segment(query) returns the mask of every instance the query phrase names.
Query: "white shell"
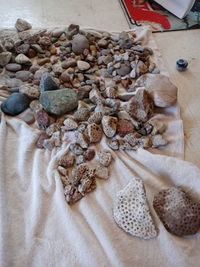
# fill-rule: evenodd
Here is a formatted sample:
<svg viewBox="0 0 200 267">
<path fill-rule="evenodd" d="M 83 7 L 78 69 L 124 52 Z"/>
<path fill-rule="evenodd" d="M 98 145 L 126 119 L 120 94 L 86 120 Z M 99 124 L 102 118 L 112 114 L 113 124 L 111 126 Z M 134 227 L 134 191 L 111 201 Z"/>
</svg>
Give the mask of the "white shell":
<svg viewBox="0 0 200 267">
<path fill-rule="evenodd" d="M 153 99 L 155 106 L 160 107 L 168 107 L 176 103 L 177 99 L 177 94 L 178 88 L 171 82 L 167 76 L 160 74 L 145 74 L 136 80 L 135 86 L 138 87 L 145 87 L 150 93 Z"/>
</svg>

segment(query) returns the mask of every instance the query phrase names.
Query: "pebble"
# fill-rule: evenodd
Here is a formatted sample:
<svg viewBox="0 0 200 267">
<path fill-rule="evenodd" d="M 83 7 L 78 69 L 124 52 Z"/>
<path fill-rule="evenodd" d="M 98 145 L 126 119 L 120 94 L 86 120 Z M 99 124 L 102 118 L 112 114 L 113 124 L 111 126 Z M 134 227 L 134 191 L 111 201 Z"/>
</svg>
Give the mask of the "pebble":
<svg viewBox="0 0 200 267">
<path fill-rule="evenodd" d="M 33 79 L 33 74 L 29 71 L 25 71 L 24 70 L 16 72 L 16 75 L 15 75 L 17 79 L 19 79 L 23 81 L 24 82 L 28 81 Z"/>
<path fill-rule="evenodd" d="M 118 140 L 112 140 L 108 141 L 107 145 L 113 150 L 118 150 L 119 149 L 119 145 Z"/>
<path fill-rule="evenodd" d="M 90 115 L 90 110 L 87 108 L 81 107 L 83 108 L 79 108 L 73 115 L 73 117 L 76 121 L 80 122 L 85 121 L 87 121 Z"/>
<path fill-rule="evenodd" d="M 44 141 L 48 139 L 49 139 L 49 137 L 46 133 L 42 133 L 39 137 L 36 143 L 36 147 L 42 149 L 44 148 Z"/>
<path fill-rule="evenodd" d="M 48 112 L 46 112 L 43 110 L 39 110 L 36 114 L 36 120 L 39 128 L 41 129 L 45 129 L 49 126 L 50 122 L 50 119 L 47 113 Z"/>
<path fill-rule="evenodd" d="M 36 112 L 42 109 L 42 106 L 39 100 L 34 100 L 32 101 L 31 102 L 29 106 L 30 108 L 33 112 Z"/>
<path fill-rule="evenodd" d="M 103 68 L 99 70 L 99 73 L 101 77 L 106 78 L 112 78 L 112 75 L 107 71 L 109 70 Z"/>
<path fill-rule="evenodd" d="M 35 121 L 35 117 L 33 112 L 32 112 L 28 109 L 26 110 L 19 115 L 18 118 L 21 119 L 29 125 L 30 124 L 34 123 Z"/>
<path fill-rule="evenodd" d="M 14 89 L 12 88 L 17 89 L 15 88 L 19 89 L 20 86 L 24 84 L 23 83 L 20 79 L 12 78 L 7 80 L 7 84 L 9 88 Z"/>
<path fill-rule="evenodd" d="M 75 133 L 76 143 L 78 144 L 84 149 L 88 148 L 88 143 L 89 143 L 87 138 L 85 134 L 79 131 L 76 131 Z"/>
<path fill-rule="evenodd" d="M 42 74 L 40 82 L 40 84 L 39 88 L 40 92 L 55 90 L 59 89 L 59 86 L 58 85 L 53 78 L 49 73 L 46 73 Z"/>
<path fill-rule="evenodd" d="M 67 31 L 67 37 L 70 41 L 71 40 L 73 36 L 78 34 L 79 32 L 79 25 L 74 24 L 70 24 Z"/>
<path fill-rule="evenodd" d="M 58 90 L 50 91 L 45 91 L 41 93 L 40 97 L 40 101 L 44 109 L 48 112 L 55 115 L 62 115 L 73 110 L 78 106 L 78 102 L 77 95 L 75 91 L 71 89 L 62 89 Z"/>
<path fill-rule="evenodd" d="M 19 92 L 20 92 L 26 95 L 31 99 L 39 98 L 40 93 L 38 89 L 38 88 L 28 85 L 23 85 L 19 87 Z"/>
<path fill-rule="evenodd" d="M 69 168 L 73 166 L 74 164 L 75 159 L 74 155 L 70 155 L 69 154 L 62 156 L 60 160 L 58 162 L 59 165 L 65 168 Z"/>
<path fill-rule="evenodd" d="M 90 124 L 95 123 L 96 124 L 100 124 L 103 116 L 102 113 L 103 112 L 95 112 L 89 117 L 88 122 Z"/>
<path fill-rule="evenodd" d="M 79 165 L 85 163 L 85 159 L 83 155 L 80 155 L 76 157 L 76 165 Z"/>
<path fill-rule="evenodd" d="M 100 164 L 96 164 L 95 167 L 95 176 L 98 178 L 107 180 L 109 177 L 109 171 L 107 167 L 103 166 Z"/>
<path fill-rule="evenodd" d="M 87 135 L 88 133 L 90 143 L 96 143 L 100 142 L 101 138 L 102 138 L 103 132 L 101 126 L 94 123 L 90 124 L 87 127 Z"/>
<path fill-rule="evenodd" d="M 127 120 L 121 120 L 123 119 L 119 120 L 118 119 L 117 128 L 117 133 L 120 137 L 124 137 L 126 135 L 134 132 L 134 127 L 131 122 Z"/>
<path fill-rule="evenodd" d="M 31 29 L 32 27 L 30 23 L 29 23 L 25 20 L 18 18 L 15 24 L 15 28 L 16 28 L 18 32 L 20 32 Z"/>
<path fill-rule="evenodd" d="M 116 70 L 117 74 L 121 76 L 125 76 L 129 74 L 131 71 L 131 70 L 130 66 L 124 65 L 126 64 L 121 64 L 121 67 L 120 68 Z"/>
<path fill-rule="evenodd" d="M 162 135 L 156 135 L 152 136 L 152 146 L 153 148 L 157 148 L 161 146 L 166 146 L 168 143 L 169 142 L 165 139 L 164 138 Z"/>
<path fill-rule="evenodd" d="M 63 72 L 62 73 L 60 77 L 60 79 L 64 82 L 70 82 L 72 80 L 74 75 L 73 74 L 69 74 L 68 70 L 67 70 Z"/>
<path fill-rule="evenodd" d="M 10 52 L 4 52 L 0 53 L 0 66 L 4 67 L 4 66 L 8 64 L 11 59 L 12 55 L 12 53 Z"/>
<path fill-rule="evenodd" d="M 81 34 L 78 34 L 74 35 L 72 42 L 72 50 L 75 54 L 79 55 L 82 54 L 85 49 L 89 49 L 89 42 L 85 36 Z"/>
<path fill-rule="evenodd" d="M 117 118 L 109 116 L 103 116 L 102 121 L 102 127 L 105 135 L 110 138 L 114 136 L 116 134 L 117 126 L 117 120 L 118 122 Z"/>
<path fill-rule="evenodd" d="M 21 93 L 13 93 L 12 95 L 8 97 L 5 101 L 2 102 L 1 106 L 1 110 L 5 113 L 9 115 L 13 116 L 17 115 L 21 113 L 28 108 L 30 101 L 30 99 L 25 95 Z"/>
<path fill-rule="evenodd" d="M 24 54 L 20 54 L 15 57 L 15 62 L 19 64 L 31 65 L 32 63 L 30 59 L 26 56 Z"/>
<path fill-rule="evenodd" d="M 37 60 L 38 65 L 42 66 L 46 64 L 46 63 L 50 63 L 50 58 L 46 57 L 48 58 L 42 58 Z"/>
<path fill-rule="evenodd" d="M 72 145 L 71 143 L 69 147 L 70 149 L 74 155 L 82 155 L 84 152 L 80 145 L 72 143 Z"/>
<path fill-rule="evenodd" d="M 77 63 L 78 69 L 82 71 L 88 70 L 90 68 L 90 64 L 84 61 L 78 60 Z"/>
<path fill-rule="evenodd" d="M 67 131 L 69 131 L 74 130 L 78 128 L 78 126 L 77 122 L 70 118 L 67 118 L 63 123 L 65 127 L 63 128 Z"/>
<path fill-rule="evenodd" d="M 16 72 L 20 70 L 21 70 L 22 66 L 19 64 L 14 63 L 10 63 L 6 65 L 6 69 L 9 71 Z"/>
<path fill-rule="evenodd" d="M 93 149 L 87 149 L 84 153 L 85 160 L 90 161 L 95 157 L 95 150 Z"/>
<path fill-rule="evenodd" d="M 77 63 L 75 59 L 70 59 L 63 61 L 61 65 L 63 67 L 61 68 L 67 69 L 71 67 L 76 67 Z"/>
<path fill-rule="evenodd" d="M 30 47 L 30 45 L 28 44 L 23 44 L 17 47 L 16 48 L 16 52 L 19 54 L 27 54 Z"/>
<path fill-rule="evenodd" d="M 108 41 L 104 39 L 100 39 L 97 43 L 100 48 L 107 48 L 108 44 Z"/>
<path fill-rule="evenodd" d="M 110 152 L 105 150 L 102 151 L 97 153 L 99 154 L 97 154 L 99 159 L 100 164 L 106 167 L 107 167 L 111 164 L 112 158 L 112 156 Z"/>
<path fill-rule="evenodd" d="M 150 96 L 148 92 L 144 89 L 141 89 L 137 91 L 136 95 L 132 97 L 129 101 L 126 109 L 130 116 L 135 119 L 142 122 L 146 122 L 152 115 L 154 110 L 154 106 L 153 101 Z"/>
</svg>

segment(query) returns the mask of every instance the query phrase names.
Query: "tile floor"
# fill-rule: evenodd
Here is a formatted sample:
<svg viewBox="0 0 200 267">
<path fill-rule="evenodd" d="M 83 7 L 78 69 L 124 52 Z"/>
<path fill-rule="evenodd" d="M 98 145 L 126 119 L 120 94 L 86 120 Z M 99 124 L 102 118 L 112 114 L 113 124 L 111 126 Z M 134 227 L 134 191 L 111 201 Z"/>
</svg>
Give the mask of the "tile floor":
<svg viewBox="0 0 200 267">
<path fill-rule="evenodd" d="M 159 33 L 153 34 L 161 51 L 172 81 L 179 87 L 179 101 L 182 113 L 187 140 L 186 145 L 186 159 L 196 163 L 200 168 L 200 146 L 199 142 L 200 118 L 199 114 L 200 92 L 199 83 L 200 85 L 200 30 L 195 30 L 191 31 L 184 31 L 164 33 Z M 71 23 L 75 23 L 84 26 L 90 26 L 101 29 L 110 30 L 125 30 L 129 28 L 128 24 L 118 1 L 119 0 L 47 0 L 0 0 L 0 28 L 12 28 L 17 18 L 20 17 L 27 20 L 35 27 L 45 27 L 67 25 Z M 183 58 L 187 59 L 189 63 L 189 67 L 187 72 L 181 73 L 177 72 L 175 68 L 175 63 L 178 58 Z"/>
</svg>

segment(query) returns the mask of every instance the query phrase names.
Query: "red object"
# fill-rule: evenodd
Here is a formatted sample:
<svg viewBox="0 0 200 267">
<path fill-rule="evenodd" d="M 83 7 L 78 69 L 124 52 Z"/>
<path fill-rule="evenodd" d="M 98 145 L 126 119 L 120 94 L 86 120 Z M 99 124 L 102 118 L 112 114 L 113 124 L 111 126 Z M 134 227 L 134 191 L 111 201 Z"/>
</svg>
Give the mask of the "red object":
<svg viewBox="0 0 200 267">
<path fill-rule="evenodd" d="M 127 9 L 129 14 L 133 20 L 138 22 L 151 21 L 149 22 L 160 24 L 163 29 L 168 30 L 171 28 L 170 24 L 166 16 L 161 14 L 156 11 L 150 10 L 147 1 L 139 0 L 124 0 L 124 3 Z"/>
</svg>

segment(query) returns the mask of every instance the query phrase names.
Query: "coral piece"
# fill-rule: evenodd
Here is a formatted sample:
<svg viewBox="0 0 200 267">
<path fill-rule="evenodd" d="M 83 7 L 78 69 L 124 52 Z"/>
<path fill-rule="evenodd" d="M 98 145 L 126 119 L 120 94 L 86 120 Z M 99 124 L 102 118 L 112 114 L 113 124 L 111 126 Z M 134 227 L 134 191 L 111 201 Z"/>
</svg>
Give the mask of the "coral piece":
<svg viewBox="0 0 200 267">
<path fill-rule="evenodd" d="M 126 120 L 118 120 L 117 127 L 117 133 L 120 137 L 124 137 L 126 135 L 134 132 L 134 127 L 130 121 Z"/>
<path fill-rule="evenodd" d="M 125 232 L 129 233 L 134 236 L 148 240 L 157 237 L 157 231 L 153 221 L 151 215 L 148 205 L 144 187 L 143 183 L 141 179 L 132 177 L 132 179 L 125 188 L 117 193 L 117 195 L 113 210 L 113 214 L 115 221 Z"/>
<path fill-rule="evenodd" d="M 181 189 L 176 187 L 172 187 L 161 191 L 154 196 L 153 206 L 158 216 L 164 225 L 167 230 L 171 233 L 178 236 L 182 236 L 196 234 L 200 228 L 200 203 L 194 201 Z"/>
<path fill-rule="evenodd" d="M 98 152 L 98 157 L 101 164 L 106 167 L 109 166 L 112 160 L 112 156 L 110 152 L 105 150 L 104 150 L 100 152 Z"/>
<path fill-rule="evenodd" d="M 77 121 L 76 123 L 73 119 L 69 118 L 66 118 L 68 119 L 64 120 L 63 125 L 64 123 L 64 130 L 69 131 L 74 130 L 78 128 L 78 126 Z"/>
<path fill-rule="evenodd" d="M 117 126 L 117 120 L 118 122 L 117 118 L 109 116 L 103 116 L 102 121 L 102 127 L 104 132 L 106 136 L 110 138 L 114 136 L 116 134 Z"/>
<path fill-rule="evenodd" d="M 73 116 L 75 120 L 79 122 L 86 121 L 87 121 L 90 115 L 90 110 L 87 108 L 82 107 L 80 108 L 75 112 Z"/>
<path fill-rule="evenodd" d="M 87 127 L 87 131 L 89 138 L 90 143 L 96 143 L 100 142 L 101 138 L 102 138 L 103 132 L 101 126 L 94 123 L 90 124 Z"/>
<path fill-rule="evenodd" d="M 109 172 L 108 168 L 100 164 L 96 164 L 95 167 L 95 176 L 98 178 L 107 180 L 109 177 Z"/>
<path fill-rule="evenodd" d="M 95 123 L 96 124 L 100 124 L 103 116 L 102 113 L 103 112 L 95 112 L 92 114 L 91 115 L 88 120 L 89 125 L 90 124 Z"/>
<path fill-rule="evenodd" d="M 62 157 L 61 158 L 58 163 L 60 165 L 63 167 L 68 168 L 73 166 L 74 164 L 75 159 L 74 155 L 71 155 L 67 154 Z"/>
<path fill-rule="evenodd" d="M 127 107 L 127 111 L 131 117 L 137 120 L 142 122 L 146 122 L 149 119 L 153 113 L 154 107 L 153 101 L 147 91 L 143 89 L 141 89 L 137 91 L 136 95 L 131 98 L 128 103 Z"/>
</svg>

